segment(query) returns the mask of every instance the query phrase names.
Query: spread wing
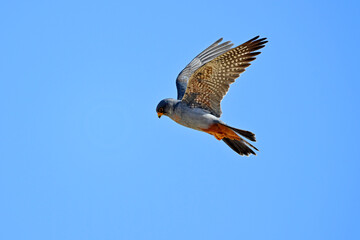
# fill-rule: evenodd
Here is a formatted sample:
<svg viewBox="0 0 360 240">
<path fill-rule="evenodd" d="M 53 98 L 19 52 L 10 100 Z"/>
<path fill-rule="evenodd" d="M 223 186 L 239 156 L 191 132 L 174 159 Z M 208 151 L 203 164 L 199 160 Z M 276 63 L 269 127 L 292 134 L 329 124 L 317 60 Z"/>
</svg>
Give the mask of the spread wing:
<svg viewBox="0 0 360 240">
<path fill-rule="evenodd" d="M 187 87 L 187 84 L 190 77 L 196 70 L 208 62 L 220 55 L 230 50 L 233 45 L 230 41 L 225 42 L 219 45 L 219 44 L 222 40 L 222 38 L 221 38 L 204 50 L 199 54 L 181 71 L 176 80 L 177 91 L 178 93 L 177 99 L 180 100 L 182 99 L 184 94 Z"/>
<path fill-rule="evenodd" d="M 188 82 L 186 91 L 182 99 L 182 101 L 193 107 L 199 107 L 208 110 L 215 116 L 220 117 L 221 111 L 220 102 L 226 94 L 230 86 L 240 74 L 245 71 L 245 68 L 249 66 L 251 61 L 256 60 L 255 56 L 261 53 L 255 51 L 264 47 L 267 42 L 265 38 L 257 39 L 260 37 L 258 36 L 234 48 L 219 56 L 197 69 L 191 76 Z"/>
</svg>

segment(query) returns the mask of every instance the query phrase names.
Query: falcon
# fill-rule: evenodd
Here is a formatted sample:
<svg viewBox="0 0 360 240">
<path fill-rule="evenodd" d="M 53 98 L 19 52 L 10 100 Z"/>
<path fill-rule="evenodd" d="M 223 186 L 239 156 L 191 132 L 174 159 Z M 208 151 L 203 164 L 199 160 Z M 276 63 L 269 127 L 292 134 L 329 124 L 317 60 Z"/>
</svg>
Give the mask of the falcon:
<svg viewBox="0 0 360 240">
<path fill-rule="evenodd" d="M 250 64 L 260 52 L 256 52 L 265 46 L 266 38 L 260 38 L 258 36 L 236 47 L 232 48 L 233 44 L 229 41 L 221 43 L 223 39 L 219 39 L 199 54 L 181 71 L 176 80 L 177 92 L 177 99 L 168 98 L 161 100 L 156 109 L 159 118 L 163 115 L 167 116 L 179 124 L 200 131 L 213 135 L 218 140 L 222 140 L 232 149 L 240 155 L 245 155 L 256 154 L 253 150 L 260 151 L 245 139 L 255 142 L 255 134 L 249 131 L 238 129 L 225 124 L 220 118 L 222 113 L 220 103 L 228 91 L 229 87 Z"/>
</svg>

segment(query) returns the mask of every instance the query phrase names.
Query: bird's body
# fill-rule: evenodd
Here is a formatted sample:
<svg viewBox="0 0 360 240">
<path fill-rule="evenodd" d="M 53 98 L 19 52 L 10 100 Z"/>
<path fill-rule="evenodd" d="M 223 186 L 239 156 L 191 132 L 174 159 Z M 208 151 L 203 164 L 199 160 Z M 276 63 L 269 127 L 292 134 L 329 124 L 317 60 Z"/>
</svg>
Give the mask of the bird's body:
<svg viewBox="0 0 360 240">
<path fill-rule="evenodd" d="M 255 141 L 255 135 L 251 132 L 231 127 L 220 120 L 221 113 L 220 102 L 227 92 L 230 84 L 236 79 L 255 58 L 259 53 L 254 51 L 263 47 L 266 42 L 265 39 L 258 39 L 257 37 L 235 48 L 231 49 L 232 44 L 226 42 L 218 45 L 222 39 L 219 40 L 207 48 L 191 61 L 179 75 L 176 82 L 178 90 L 178 99 L 163 99 L 158 105 L 156 110 L 159 117 L 166 115 L 176 122 L 186 127 L 212 134 L 217 140 L 222 140 L 230 147 L 240 155 L 256 154 L 250 147 L 256 150 L 258 149 L 252 145 L 241 137 L 242 136 L 252 141 Z"/>
<path fill-rule="evenodd" d="M 239 137 L 222 121 L 217 117 L 213 115 L 208 111 L 201 108 L 192 108 L 187 105 L 181 101 L 173 99 L 167 99 L 169 102 L 173 102 L 171 110 L 167 116 L 179 124 L 192 129 L 208 133 L 212 135 L 219 140 L 225 137 L 227 137 L 234 140 L 234 139 L 239 140 Z"/>
<path fill-rule="evenodd" d="M 173 113 L 169 115 L 170 118 L 176 122 L 186 127 L 201 131 L 202 129 L 206 129 L 216 122 L 220 121 L 220 119 L 219 119 L 205 110 L 200 108 L 191 108 L 186 104 L 178 100 L 173 99 L 177 102 L 174 107 Z"/>
</svg>

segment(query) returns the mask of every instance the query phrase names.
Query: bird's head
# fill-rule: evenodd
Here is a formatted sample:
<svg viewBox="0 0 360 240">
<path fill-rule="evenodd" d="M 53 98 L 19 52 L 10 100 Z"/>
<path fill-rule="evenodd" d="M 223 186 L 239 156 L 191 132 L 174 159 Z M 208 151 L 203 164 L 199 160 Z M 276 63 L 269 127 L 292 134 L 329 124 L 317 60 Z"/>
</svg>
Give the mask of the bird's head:
<svg viewBox="0 0 360 240">
<path fill-rule="evenodd" d="M 171 114 L 172 114 L 174 106 L 177 100 L 168 98 L 169 99 L 164 99 L 160 101 L 156 108 L 156 111 L 159 118 L 163 115 L 168 116 Z"/>
</svg>

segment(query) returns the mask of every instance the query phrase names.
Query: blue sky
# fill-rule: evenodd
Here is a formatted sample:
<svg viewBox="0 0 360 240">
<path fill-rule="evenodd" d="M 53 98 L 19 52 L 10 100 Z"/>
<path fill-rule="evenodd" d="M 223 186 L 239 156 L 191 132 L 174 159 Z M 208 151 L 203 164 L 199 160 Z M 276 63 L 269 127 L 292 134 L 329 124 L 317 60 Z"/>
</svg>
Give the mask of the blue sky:
<svg viewBox="0 0 360 240">
<path fill-rule="evenodd" d="M 155 239 L 277 239 L 360 239 L 359 177 L 360 165 L 359 137 L 360 132 L 359 61 L 359 3 L 355 1 L 209 1 L 127 1 L 3 1 L 0 5 L 0 134 L 0 239 L 75 239 Z M 164 117 L 159 120 L 155 112 L 156 105 L 163 98 L 176 97 L 175 78 L 185 65 L 197 54 L 220 37 L 240 44 L 257 35 L 267 37 L 269 42 L 258 58 L 233 85 L 222 103 L 224 121 L 233 126 L 255 132 L 258 140 L 255 145 L 261 150 L 256 157 L 241 157 L 212 136 L 185 128 Z"/>
</svg>

